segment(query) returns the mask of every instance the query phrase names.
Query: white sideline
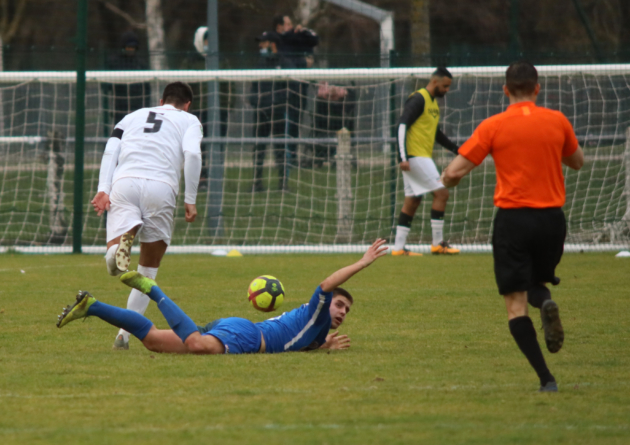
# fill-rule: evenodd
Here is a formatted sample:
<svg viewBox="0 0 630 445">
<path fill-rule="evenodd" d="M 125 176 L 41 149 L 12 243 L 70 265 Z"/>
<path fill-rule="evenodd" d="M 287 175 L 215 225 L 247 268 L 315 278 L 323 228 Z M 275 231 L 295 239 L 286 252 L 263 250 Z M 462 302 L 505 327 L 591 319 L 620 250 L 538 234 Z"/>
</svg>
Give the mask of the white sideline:
<svg viewBox="0 0 630 445">
<path fill-rule="evenodd" d="M 370 245 L 366 244 L 349 244 L 347 245 L 276 245 L 260 246 L 218 245 L 191 245 L 169 246 L 166 254 L 209 254 L 220 249 L 228 251 L 235 249 L 245 255 L 266 254 L 349 254 L 364 253 Z M 0 254 L 12 251 L 23 254 L 72 254 L 72 246 L 0 246 Z M 604 252 L 626 250 L 630 248 L 630 244 L 565 244 L 565 252 L 570 253 L 593 252 Z M 460 249 L 462 253 L 491 253 L 493 247 L 489 244 L 485 245 L 453 244 L 452 247 Z M 107 246 L 82 246 L 82 253 L 105 255 Z M 430 253 L 430 244 L 407 246 L 410 251 L 422 253 Z"/>
</svg>

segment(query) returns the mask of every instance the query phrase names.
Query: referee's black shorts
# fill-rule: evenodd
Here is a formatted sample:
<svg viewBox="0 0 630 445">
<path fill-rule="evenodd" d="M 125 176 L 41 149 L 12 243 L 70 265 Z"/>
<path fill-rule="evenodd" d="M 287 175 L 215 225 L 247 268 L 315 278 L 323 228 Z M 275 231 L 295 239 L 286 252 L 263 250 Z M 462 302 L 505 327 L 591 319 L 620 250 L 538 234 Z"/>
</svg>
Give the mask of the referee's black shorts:
<svg viewBox="0 0 630 445">
<path fill-rule="evenodd" d="M 495 217 L 493 235 L 493 251 L 495 275 L 500 295 L 505 295 L 510 293 L 529 290 L 533 284 L 554 282 L 556 267 L 559 263 L 562 256 L 566 234 L 566 222 L 564 214 L 561 208 L 536 209 L 532 208 L 520 208 L 518 209 L 499 209 Z"/>
</svg>

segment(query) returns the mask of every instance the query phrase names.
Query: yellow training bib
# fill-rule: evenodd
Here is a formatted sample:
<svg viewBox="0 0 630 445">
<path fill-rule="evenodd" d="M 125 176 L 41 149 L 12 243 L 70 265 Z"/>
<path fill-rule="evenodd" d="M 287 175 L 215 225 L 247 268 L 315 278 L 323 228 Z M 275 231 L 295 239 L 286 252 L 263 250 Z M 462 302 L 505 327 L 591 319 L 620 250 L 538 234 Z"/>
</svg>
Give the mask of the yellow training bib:
<svg viewBox="0 0 630 445">
<path fill-rule="evenodd" d="M 421 94 L 424 98 L 425 102 L 424 111 L 416 121 L 407 129 L 406 138 L 406 146 L 408 156 L 431 158 L 440 115 L 439 107 L 437 102 L 425 88 L 423 88 L 411 94 Z"/>
</svg>

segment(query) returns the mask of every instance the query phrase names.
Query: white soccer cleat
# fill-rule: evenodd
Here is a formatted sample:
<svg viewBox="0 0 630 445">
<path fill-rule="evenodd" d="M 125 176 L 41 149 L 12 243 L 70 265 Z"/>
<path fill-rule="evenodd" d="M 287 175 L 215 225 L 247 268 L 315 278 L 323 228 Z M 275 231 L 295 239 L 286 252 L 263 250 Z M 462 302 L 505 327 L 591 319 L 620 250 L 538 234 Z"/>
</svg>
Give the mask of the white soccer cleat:
<svg viewBox="0 0 630 445">
<path fill-rule="evenodd" d="M 129 342 L 124 340 L 124 336 L 121 334 L 116 338 L 112 348 L 114 350 L 128 350 L 129 348 Z"/>
<path fill-rule="evenodd" d="M 118 271 L 117 275 L 128 271 L 130 260 L 131 249 L 135 236 L 134 234 L 128 232 L 122 235 L 120 243 L 116 251 L 115 258 L 116 267 Z"/>
<path fill-rule="evenodd" d="M 114 276 L 120 276 L 123 272 L 118 269 L 116 262 L 116 253 L 118 249 L 119 245 L 118 244 L 110 247 L 107 251 L 105 257 L 107 270 L 109 275 Z"/>
</svg>

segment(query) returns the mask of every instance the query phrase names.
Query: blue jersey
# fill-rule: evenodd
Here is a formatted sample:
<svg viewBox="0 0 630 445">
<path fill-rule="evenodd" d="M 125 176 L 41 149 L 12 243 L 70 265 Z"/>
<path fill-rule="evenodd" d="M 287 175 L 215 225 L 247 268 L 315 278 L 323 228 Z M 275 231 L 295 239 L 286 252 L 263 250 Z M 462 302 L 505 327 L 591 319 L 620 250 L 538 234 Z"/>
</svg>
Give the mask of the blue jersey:
<svg viewBox="0 0 630 445">
<path fill-rule="evenodd" d="M 318 286 L 309 302 L 300 307 L 276 317 L 255 324 L 263 333 L 267 353 L 273 353 L 311 349 L 315 349 L 324 344 L 327 335 L 331 327 L 330 306 L 333 296 L 333 292 L 324 292 Z"/>
</svg>

